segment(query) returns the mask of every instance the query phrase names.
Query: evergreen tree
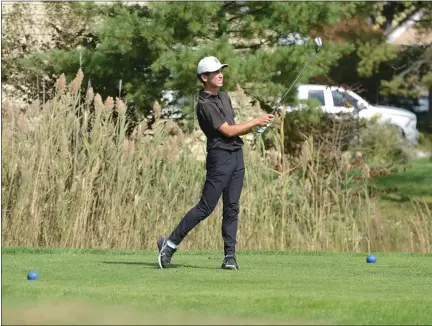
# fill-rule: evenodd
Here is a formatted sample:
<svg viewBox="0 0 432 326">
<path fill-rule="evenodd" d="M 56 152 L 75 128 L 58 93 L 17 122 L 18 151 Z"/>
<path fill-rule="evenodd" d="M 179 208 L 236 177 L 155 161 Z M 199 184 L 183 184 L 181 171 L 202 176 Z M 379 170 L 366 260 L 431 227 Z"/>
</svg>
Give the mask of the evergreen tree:
<svg viewBox="0 0 432 326">
<path fill-rule="evenodd" d="M 34 70 L 57 73 L 65 72 L 69 77 L 74 76 L 80 64 L 85 76 L 91 80 L 91 85 L 104 96 L 122 96 L 129 104 L 133 104 L 144 114 L 151 112 L 152 102 L 161 98 L 163 90 L 176 90 L 180 96 L 196 94 L 201 85 L 196 77 L 196 65 L 202 56 L 213 55 L 230 65 L 225 71 L 226 83 L 223 90 L 233 90 L 238 83 L 252 97 L 260 102 L 262 107 L 269 110 L 276 104 L 280 96 L 295 78 L 314 51 L 313 37 L 323 35 L 329 27 L 353 16 L 362 3 L 345 2 L 262 2 L 226 1 L 222 2 L 153 2 L 145 6 L 131 6 L 118 3 L 104 7 L 99 11 L 101 25 L 93 30 L 89 38 L 77 48 L 64 50 L 55 49 L 32 57 L 26 61 L 26 66 Z M 304 73 L 299 82 L 306 81 L 316 75 L 326 74 L 342 55 L 354 49 L 352 44 L 335 42 L 323 37 L 324 46 L 316 59 Z M 293 93 L 285 98 L 288 103 L 293 100 Z"/>
<path fill-rule="evenodd" d="M 230 68 L 225 70 L 226 81 L 224 89 L 231 90 L 238 84 L 245 90 L 248 95 L 259 101 L 262 107 L 270 110 L 277 102 L 282 94 L 296 77 L 310 57 L 314 50 L 313 38 L 324 33 L 328 27 L 352 16 L 359 5 L 355 3 L 247 2 L 183 2 L 167 4 L 163 3 L 154 3 L 152 7 L 152 28 L 154 45 L 163 53 L 153 65 L 154 70 L 166 68 L 171 74 L 165 85 L 168 89 L 177 89 L 183 94 L 195 93 L 200 85 L 196 77 L 196 65 L 201 57 L 212 55 L 229 64 Z M 327 73 L 331 66 L 344 54 L 352 49 L 352 45 L 339 43 L 323 38 L 324 46 L 317 58 L 304 73 L 299 81 L 307 81 L 310 77 Z M 287 102 L 293 100 L 294 89 L 286 98 Z"/>
<path fill-rule="evenodd" d="M 385 77 L 381 74 L 380 89 L 380 94 L 390 97 L 403 98 L 417 98 L 421 89 L 432 89 L 432 72 L 431 68 L 432 60 L 432 46 L 430 34 L 432 33 L 432 3 L 420 1 L 404 1 L 402 2 L 387 2 L 374 4 L 375 10 L 375 14 L 372 16 L 374 24 L 381 29 L 385 36 L 394 28 L 407 21 L 413 14 L 421 12 L 422 14 L 421 19 L 416 19 L 412 27 L 417 36 L 412 44 L 397 45 L 389 44 L 384 37 L 381 42 L 364 42 L 358 49 L 359 60 L 358 71 L 361 77 L 368 77 L 385 72 Z"/>
</svg>

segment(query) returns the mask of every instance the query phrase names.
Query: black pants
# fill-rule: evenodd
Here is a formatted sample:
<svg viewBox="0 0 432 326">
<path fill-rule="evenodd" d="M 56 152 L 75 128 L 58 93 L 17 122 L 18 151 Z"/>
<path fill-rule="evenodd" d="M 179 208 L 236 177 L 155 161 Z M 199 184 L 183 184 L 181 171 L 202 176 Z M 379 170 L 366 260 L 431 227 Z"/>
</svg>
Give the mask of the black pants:
<svg viewBox="0 0 432 326">
<path fill-rule="evenodd" d="M 242 149 L 234 151 L 230 151 L 219 149 L 211 149 L 207 155 L 206 166 L 207 174 L 200 201 L 196 206 L 189 210 L 168 238 L 177 245 L 178 245 L 194 227 L 209 216 L 214 210 L 222 194 L 223 200 L 222 236 L 224 241 L 224 251 L 225 255 L 235 255 L 235 250 L 238 222 L 239 206 L 239 202 L 243 185 L 245 169 L 244 165 Z"/>
</svg>

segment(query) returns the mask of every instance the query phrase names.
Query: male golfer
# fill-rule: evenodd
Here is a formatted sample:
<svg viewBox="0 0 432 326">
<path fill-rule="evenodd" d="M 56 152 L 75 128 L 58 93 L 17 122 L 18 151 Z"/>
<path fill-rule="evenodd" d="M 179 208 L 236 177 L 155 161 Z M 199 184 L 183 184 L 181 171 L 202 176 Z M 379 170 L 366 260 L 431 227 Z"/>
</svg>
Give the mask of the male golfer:
<svg viewBox="0 0 432 326">
<path fill-rule="evenodd" d="M 235 253 L 240 197 L 242 190 L 245 170 L 242 149 L 243 141 L 239 136 L 251 132 L 254 126 L 266 126 L 273 118 L 273 114 L 264 114 L 253 120 L 240 124 L 236 124 L 234 111 L 228 93 L 219 91 L 223 84 L 223 75 L 222 70 L 228 64 L 221 64 L 217 58 L 210 56 L 202 59 L 199 63 L 197 69 L 197 76 L 203 84 L 203 89 L 200 89 L 196 112 L 200 127 L 207 137 L 206 178 L 200 200 L 197 205 L 190 209 L 177 226 L 168 237 L 163 236 L 158 239 L 157 244 L 159 250 L 158 263 L 161 268 L 169 267 L 173 255 L 182 241 L 192 229 L 211 214 L 215 208 L 221 195 L 223 199 L 222 235 L 224 243 L 224 258 L 221 268 L 225 269 L 238 270 Z"/>
</svg>

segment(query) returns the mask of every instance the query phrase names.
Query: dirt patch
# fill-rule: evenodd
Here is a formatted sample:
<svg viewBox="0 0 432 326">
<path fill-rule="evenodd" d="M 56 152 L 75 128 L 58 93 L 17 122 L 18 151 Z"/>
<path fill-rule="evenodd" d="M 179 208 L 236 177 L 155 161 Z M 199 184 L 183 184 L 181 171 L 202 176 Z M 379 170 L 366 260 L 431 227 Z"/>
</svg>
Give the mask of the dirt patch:
<svg viewBox="0 0 432 326">
<path fill-rule="evenodd" d="M 82 302 L 64 301 L 53 301 L 49 302 L 39 302 L 34 304 L 24 303 L 13 304 L 9 303 L 2 306 L 2 317 L 4 325 L 103 325 L 211 325 L 297 325 L 306 324 L 311 325 L 311 322 L 299 321 L 275 321 L 263 319 L 261 320 L 245 318 L 231 318 L 207 315 L 192 315 L 185 313 L 149 312 L 132 309 L 123 305 L 106 305 Z M 317 325 L 322 323 L 315 322 Z"/>
</svg>

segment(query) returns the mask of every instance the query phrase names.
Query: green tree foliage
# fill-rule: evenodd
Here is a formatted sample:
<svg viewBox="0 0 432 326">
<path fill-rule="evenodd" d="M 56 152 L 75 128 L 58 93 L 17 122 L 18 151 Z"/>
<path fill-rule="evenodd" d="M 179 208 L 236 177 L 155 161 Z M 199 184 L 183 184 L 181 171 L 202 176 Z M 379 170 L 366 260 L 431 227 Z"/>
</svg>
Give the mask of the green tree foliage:
<svg viewBox="0 0 432 326">
<path fill-rule="evenodd" d="M 89 78 L 93 87 L 104 96 L 120 94 L 129 103 L 134 103 L 142 113 L 149 114 L 153 100 L 159 100 L 164 89 L 178 90 L 180 96 L 195 94 L 200 86 L 196 73 L 196 66 L 201 56 L 214 55 L 231 66 L 225 72 L 226 79 L 225 90 L 232 90 L 238 84 L 252 97 L 260 102 L 262 107 L 268 109 L 276 103 L 282 93 L 295 78 L 314 51 L 312 38 L 323 33 L 328 27 L 352 17 L 362 3 L 315 2 L 173 2 L 169 3 L 153 2 L 148 7 L 117 4 L 104 7 L 100 26 L 92 31 L 92 39 L 71 50 L 55 49 L 33 57 L 26 62 L 27 67 L 40 71 L 65 72 L 69 78 L 76 74 L 81 56 L 83 73 Z M 300 81 L 305 81 L 313 76 L 327 73 L 340 57 L 353 49 L 351 44 L 338 43 L 323 38 L 324 46 L 315 62 L 305 72 Z M 287 96 L 287 102 L 294 98 Z"/>
<path fill-rule="evenodd" d="M 414 2 L 410 1 L 394 2 L 368 2 L 357 12 L 356 17 L 332 28 L 332 36 L 342 42 L 348 42 L 354 46 L 355 50 L 343 56 L 324 79 L 327 84 L 344 84 L 359 92 L 364 97 L 373 103 L 382 101 L 385 97 L 392 104 L 409 108 L 416 103 L 408 98 L 417 98 L 421 88 L 429 88 L 431 84 L 431 52 L 432 48 L 430 43 L 431 23 L 431 4 L 424 2 Z M 418 36 L 417 43 L 410 46 L 395 45 L 387 42 L 387 36 L 391 31 L 407 21 L 412 15 L 423 9 L 423 16 L 412 27 Z"/>
<path fill-rule="evenodd" d="M 144 31 L 148 28 L 148 8 L 141 6 L 128 6 L 120 4 L 113 5 L 99 5 L 99 10 L 96 14 L 99 18 L 100 24 L 94 28 L 80 44 L 72 49 L 65 50 L 56 48 L 33 56 L 24 61 L 28 68 L 38 73 L 49 71 L 56 74 L 65 73 L 67 79 L 72 79 L 78 69 L 81 68 L 89 84 L 104 97 L 111 96 L 119 96 L 136 105 L 149 109 L 153 100 L 160 94 L 161 85 L 168 74 L 164 71 L 159 72 L 155 75 L 150 66 L 158 58 L 158 53 L 151 50 Z"/>
<path fill-rule="evenodd" d="M 217 56 L 221 61 L 229 64 L 230 68 L 225 71 L 226 81 L 225 88 L 229 90 L 238 84 L 243 88 L 248 95 L 259 101 L 262 107 L 268 109 L 276 103 L 280 96 L 301 70 L 314 50 L 313 37 L 321 34 L 329 26 L 352 16 L 358 4 L 281 2 L 179 2 L 168 5 L 161 3 L 154 3 L 152 7 L 153 17 L 152 21 L 153 27 L 158 33 L 159 45 L 164 51 L 153 66 L 156 70 L 165 67 L 172 73 L 166 84 L 166 88 L 179 89 L 183 95 L 197 90 L 196 65 L 200 58 L 210 55 Z M 306 81 L 312 76 L 326 73 L 332 65 L 352 47 L 347 44 L 340 44 L 324 39 L 324 47 L 317 60 L 306 70 L 300 81 Z M 288 96 L 287 101 L 293 100 Z"/>
<path fill-rule="evenodd" d="M 385 42 L 377 43 L 366 42 L 358 50 L 358 54 L 360 58 L 358 69 L 360 76 L 367 77 L 377 73 L 382 69 L 387 70 L 391 70 L 391 74 L 390 78 L 384 78 L 381 82 L 381 94 L 386 96 L 393 95 L 404 97 L 416 97 L 421 87 L 428 88 L 432 87 L 432 77 L 431 73 L 432 55 L 432 50 L 430 38 L 427 34 L 432 32 L 432 3 L 419 1 L 406 1 L 400 2 L 377 3 L 374 5 L 376 9 L 374 19 L 375 23 L 384 30 L 390 31 L 394 28 L 403 23 L 415 13 L 420 11 L 424 14 L 415 23 L 412 27 L 417 34 L 414 44 L 408 45 L 393 45 Z"/>
<path fill-rule="evenodd" d="M 99 11 L 99 7 L 92 3 L 86 2 L 82 3 L 72 2 L 67 5 L 57 2 L 33 3 L 32 2 L 2 3 L 2 26 L 3 30 L 2 37 L 2 80 L 4 88 L 16 97 L 24 99 L 33 97 L 37 95 L 38 90 L 42 92 L 42 81 L 47 81 L 47 89 L 57 76 L 50 73 L 50 69 L 39 69 L 38 74 L 30 74 L 20 59 L 26 58 L 35 53 L 48 51 L 53 48 L 65 51 L 71 50 L 86 40 L 89 33 L 95 23 L 95 18 Z M 32 65 L 34 69 L 34 61 Z"/>
<path fill-rule="evenodd" d="M 355 91 L 368 100 L 372 102 L 378 101 L 380 88 L 380 79 L 390 79 L 392 75 L 392 71 L 390 67 L 379 66 L 374 66 L 367 61 L 368 58 L 375 58 L 377 55 L 381 57 L 385 56 L 388 58 L 395 55 L 388 47 L 384 47 L 384 51 L 377 53 L 374 52 L 377 46 L 385 45 L 385 37 L 382 31 L 373 27 L 373 25 L 365 23 L 374 8 L 375 3 L 367 2 L 357 13 L 355 17 L 333 26 L 328 31 L 328 36 L 342 43 L 347 43 L 351 44 L 353 50 L 341 57 L 326 76 L 319 76 L 313 81 L 333 85 L 343 85 L 348 87 Z M 368 75 L 359 73 L 359 71 L 369 70 Z"/>
</svg>

